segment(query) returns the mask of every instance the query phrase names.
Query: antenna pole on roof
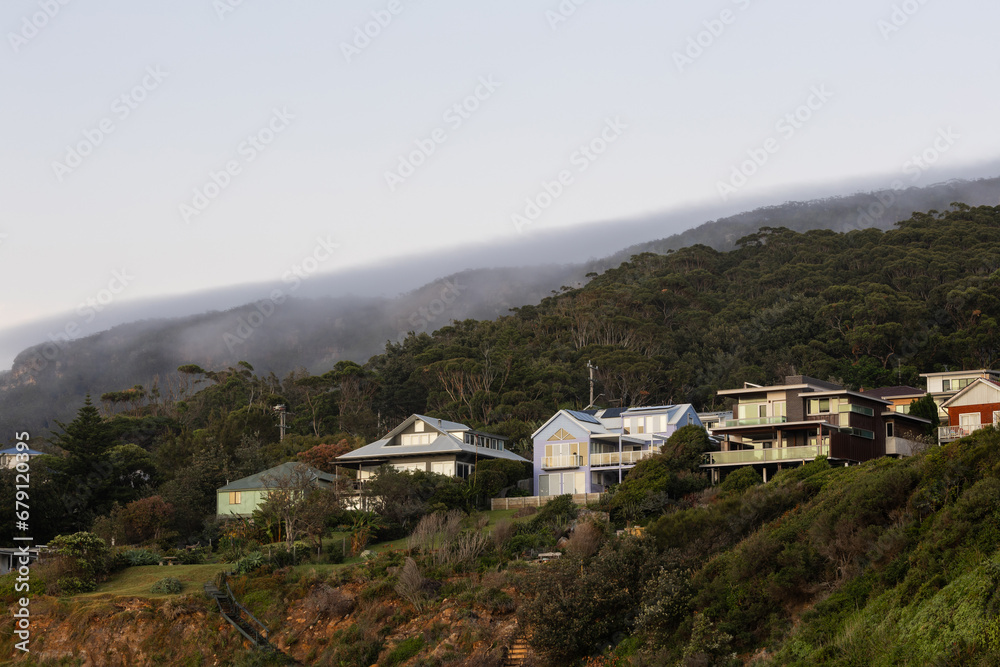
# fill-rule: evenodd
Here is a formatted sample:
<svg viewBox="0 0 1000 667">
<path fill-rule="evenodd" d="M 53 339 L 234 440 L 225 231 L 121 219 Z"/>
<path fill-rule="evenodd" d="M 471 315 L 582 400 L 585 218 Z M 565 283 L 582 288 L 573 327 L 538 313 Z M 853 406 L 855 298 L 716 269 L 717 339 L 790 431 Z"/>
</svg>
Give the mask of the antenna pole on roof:
<svg viewBox="0 0 1000 667">
<path fill-rule="evenodd" d="M 595 396 L 594 398 L 594 371 L 599 369 L 598 367 L 594 366 L 590 360 L 588 360 L 587 365 L 589 372 L 589 401 L 588 408 L 592 408 L 594 405 Z"/>
</svg>

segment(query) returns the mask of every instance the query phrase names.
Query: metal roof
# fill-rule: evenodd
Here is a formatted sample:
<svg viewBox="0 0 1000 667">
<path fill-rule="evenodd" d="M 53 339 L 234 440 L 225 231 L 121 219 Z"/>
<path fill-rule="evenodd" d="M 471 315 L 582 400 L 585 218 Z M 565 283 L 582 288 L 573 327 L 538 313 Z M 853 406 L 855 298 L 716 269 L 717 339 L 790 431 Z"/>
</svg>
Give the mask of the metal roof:
<svg viewBox="0 0 1000 667">
<path fill-rule="evenodd" d="M 336 475 L 329 474 L 302 463 L 296 462 L 288 462 L 232 482 L 216 490 L 219 492 L 245 490 L 259 490 L 274 488 L 275 480 L 285 477 L 289 477 L 294 474 L 298 466 L 304 466 L 313 480 L 328 484 L 335 483 Z"/>
<path fill-rule="evenodd" d="M 30 457 L 31 456 L 44 455 L 44 453 L 35 450 L 29 449 L 23 451 L 19 450 L 15 447 L 1 451 L 0 450 L 0 455 L 16 456 L 18 454 L 26 454 Z"/>
<path fill-rule="evenodd" d="M 505 449 L 500 450 L 483 447 L 476 447 L 448 433 L 441 433 L 438 437 L 428 444 L 414 445 L 392 445 L 390 437 L 374 442 L 340 456 L 335 460 L 349 462 L 371 459 L 399 458 L 420 455 L 464 452 L 482 457 L 507 459 L 516 461 L 527 462 L 527 460 Z"/>
</svg>

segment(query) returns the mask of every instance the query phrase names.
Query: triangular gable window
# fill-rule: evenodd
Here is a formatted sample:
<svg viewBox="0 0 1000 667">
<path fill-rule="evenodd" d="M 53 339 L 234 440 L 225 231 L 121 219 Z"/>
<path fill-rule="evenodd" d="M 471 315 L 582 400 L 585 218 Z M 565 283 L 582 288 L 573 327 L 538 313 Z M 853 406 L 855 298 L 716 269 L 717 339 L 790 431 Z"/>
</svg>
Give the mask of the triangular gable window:
<svg viewBox="0 0 1000 667">
<path fill-rule="evenodd" d="M 551 441 L 560 441 L 571 440 L 575 439 L 574 436 L 564 429 L 560 429 L 547 440 Z"/>
</svg>

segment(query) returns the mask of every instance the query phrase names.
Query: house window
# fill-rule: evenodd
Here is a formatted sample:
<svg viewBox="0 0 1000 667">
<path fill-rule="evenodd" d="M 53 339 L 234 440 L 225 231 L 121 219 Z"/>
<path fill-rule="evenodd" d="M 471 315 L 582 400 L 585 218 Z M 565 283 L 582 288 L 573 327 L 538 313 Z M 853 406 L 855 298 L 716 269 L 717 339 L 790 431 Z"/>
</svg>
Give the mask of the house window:
<svg viewBox="0 0 1000 667">
<path fill-rule="evenodd" d="M 423 445 L 430 444 L 432 436 L 432 433 L 424 433 L 420 434 L 403 434 L 400 441 L 402 445 L 406 446 L 415 445 Z"/>
<path fill-rule="evenodd" d="M 959 415 L 960 421 L 960 425 L 964 432 L 967 433 L 977 430 L 981 427 L 981 417 L 980 413 L 967 413 Z"/>
<path fill-rule="evenodd" d="M 474 464 L 462 463 L 455 463 L 456 467 L 456 476 L 462 479 L 466 479 L 473 473 L 474 469 Z"/>
<path fill-rule="evenodd" d="M 894 437 L 894 424 L 891 422 L 887 422 L 886 425 L 886 436 L 889 437 Z"/>
<path fill-rule="evenodd" d="M 831 410 L 831 401 L 827 398 L 822 399 L 811 399 L 809 402 L 809 414 L 818 414 L 829 413 Z"/>
<path fill-rule="evenodd" d="M 950 391 L 951 389 L 951 381 L 949 380 L 943 380 L 942 383 L 942 391 Z"/>
<path fill-rule="evenodd" d="M 687 421 L 688 425 L 693 425 L 693 415 L 689 412 L 687 415 Z"/>
<path fill-rule="evenodd" d="M 241 504 L 241 492 L 229 492 L 229 505 L 236 505 Z"/>
<path fill-rule="evenodd" d="M 432 472 L 437 474 L 449 476 L 454 476 L 455 469 L 453 462 L 434 462 L 432 465 Z"/>
<path fill-rule="evenodd" d="M 542 496 L 559 495 L 560 487 L 560 474 L 544 474 L 539 476 L 539 495 Z"/>
<path fill-rule="evenodd" d="M 414 431 L 419 433 L 424 431 L 424 427 L 425 425 L 423 421 L 419 420 L 417 420 L 414 424 Z"/>
<path fill-rule="evenodd" d="M 761 404 L 754 402 L 756 403 L 742 403 L 738 405 L 737 418 L 741 420 L 746 419 L 755 419 L 765 415 L 766 418 L 766 404 Z"/>
<path fill-rule="evenodd" d="M 576 473 L 566 473 L 562 474 L 563 492 L 565 494 L 579 494 L 586 493 L 585 486 L 585 475 L 581 472 Z"/>
<path fill-rule="evenodd" d="M 557 432 L 548 438 L 549 441 L 557 441 L 572 440 L 573 436 L 568 432 L 564 429 L 559 429 Z"/>
</svg>

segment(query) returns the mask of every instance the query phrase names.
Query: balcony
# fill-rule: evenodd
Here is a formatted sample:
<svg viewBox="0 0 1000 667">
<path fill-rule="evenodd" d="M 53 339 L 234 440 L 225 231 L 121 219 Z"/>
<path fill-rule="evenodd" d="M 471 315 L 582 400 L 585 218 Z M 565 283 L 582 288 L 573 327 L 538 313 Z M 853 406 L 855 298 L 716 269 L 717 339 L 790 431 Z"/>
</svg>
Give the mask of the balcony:
<svg viewBox="0 0 1000 667">
<path fill-rule="evenodd" d="M 938 428 L 938 441 L 940 445 L 960 439 L 969 435 L 980 428 L 981 426 L 944 426 Z"/>
<path fill-rule="evenodd" d="M 583 461 L 584 457 L 577 455 L 560 455 L 562 456 L 543 457 L 542 462 L 542 469 L 548 469 L 575 468 L 584 465 Z"/>
<path fill-rule="evenodd" d="M 590 464 L 592 468 L 605 467 L 617 467 L 623 465 L 634 465 L 639 461 L 654 456 L 660 452 L 657 448 L 652 450 L 632 451 L 605 453 L 592 453 L 590 456 Z"/>
<path fill-rule="evenodd" d="M 702 465 L 734 465 L 776 462 L 792 460 L 809 460 L 829 455 L 829 445 L 820 446 L 780 447 L 765 449 L 757 449 L 726 452 L 708 452 L 704 454 Z"/>
<path fill-rule="evenodd" d="M 911 456 L 920 451 L 925 447 L 922 443 L 896 436 L 888 436 L 886 439 L 886 455 Z"/>
<path fill-rule="evenodd" d="M 765 417 L 725 420 L 725 427 L 748 426 L 754 426 L 778 424 L 784 423 L 788 420 L 786 416 L 777 416 L 773 417 Z"/>
</svg>

